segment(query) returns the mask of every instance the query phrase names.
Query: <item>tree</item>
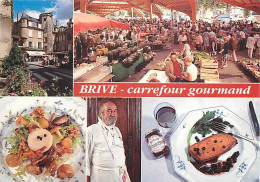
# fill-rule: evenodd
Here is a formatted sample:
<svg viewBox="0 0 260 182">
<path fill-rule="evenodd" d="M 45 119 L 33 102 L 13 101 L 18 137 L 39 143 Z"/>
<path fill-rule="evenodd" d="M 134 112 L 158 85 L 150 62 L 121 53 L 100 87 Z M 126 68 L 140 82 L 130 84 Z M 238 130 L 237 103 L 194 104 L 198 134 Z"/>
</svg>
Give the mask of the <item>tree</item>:
<svg viewBox="0 0 260 182">
<path fill-rule="evenodd" d="M 247 18 L 252 15 L 252 11 L 247 9 L 244 9 L 244 18 Z"/>
<path fill-rule="evenodd" d="M 26 67 L 26 66 L 25 62 L 23 58 L 23 54 L 21 50 L 16 43 L 11 49 L 9 55 L 10 56 L 5 57 L 3 61 L 3 72 L 4 76 L 10 75 L 12 72 L 18 68 L 18 69 L 22 69 Z"/>
</svg>

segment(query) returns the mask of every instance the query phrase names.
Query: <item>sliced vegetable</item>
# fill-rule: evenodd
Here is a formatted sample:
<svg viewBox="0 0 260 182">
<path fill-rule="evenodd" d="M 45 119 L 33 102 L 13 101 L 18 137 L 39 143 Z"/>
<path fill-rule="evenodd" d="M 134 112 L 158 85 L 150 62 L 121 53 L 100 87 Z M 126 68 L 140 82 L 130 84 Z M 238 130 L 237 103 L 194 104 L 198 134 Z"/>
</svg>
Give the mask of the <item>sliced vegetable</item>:
<svg viewBox="0 0 260 182">
<path fill-rule="evenodd" d="M 72 145 L 72 139 L 68 137 L 66 139 L 65 137 L 62 141 L 61 139 L 61 144 L 66 148 L 70 148 Z"/>
<path fill-rule="evenodd" d="M 16 123 L 17 125 L 21 123 L 26 126 L 28 125 L 28 123 L 22 116 L 21 114 L 16 121 Z"/>
<path fill-rule="evenodd" d="M 9 167 L 16 167 L 22 165 L 22 161 L 18 155 L 14 154 L 8 154 L 6 157 L 6 162 Z"/>
<path fill-rule="evenodd" d="M 52 122 L 53 119 L 55 115 L 55 113 L 52 113 L 52 114 L 48 121 L 49 123 Z"/>
<path fill-rule="evenodd" d="M 47 119 L 43 118 L 39 118 L 37 122 L 39 123 L 41 127 L 45 129 L 49 127 L 49 121 Z"/>
</svg>

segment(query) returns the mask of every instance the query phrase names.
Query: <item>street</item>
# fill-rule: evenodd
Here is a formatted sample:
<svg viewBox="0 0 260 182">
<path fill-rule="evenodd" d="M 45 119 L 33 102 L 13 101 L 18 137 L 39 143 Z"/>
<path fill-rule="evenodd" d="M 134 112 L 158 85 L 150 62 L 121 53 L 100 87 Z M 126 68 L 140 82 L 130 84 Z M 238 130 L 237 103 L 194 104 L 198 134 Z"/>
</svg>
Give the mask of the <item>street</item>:
<svg viewBox="0 0 260 182">
<path fill-rule="evenodd" d="M 38 82 L 38 83 L 43 82 L 42 87 L 42 88 L 46 90 L 48 94 L 48 96 L 57 96 L 58 94 L 63 95 L 65 92 L 67 96 L 69 93 L 70 95 L 69 91 L 72 91 L 73 81 L 73 73 L 72 69 L 64 68 L 56 68 L 56 67 L 52 65 L 45 67 L 42 66 L 42 62 L 30 62 L 26 64 L 28 64 L 28 69 L 33 72 L 32 73 L 32 79 Z M 54 89 L 59 88 L 58 92 L 53 90 L 52 83 L 54 83 L 55 84 Z M 58 79 L 57 84 L 53 79 L 57 77 Z M 68 90 L 65 89 L 67 86 Z"/>
</svg>

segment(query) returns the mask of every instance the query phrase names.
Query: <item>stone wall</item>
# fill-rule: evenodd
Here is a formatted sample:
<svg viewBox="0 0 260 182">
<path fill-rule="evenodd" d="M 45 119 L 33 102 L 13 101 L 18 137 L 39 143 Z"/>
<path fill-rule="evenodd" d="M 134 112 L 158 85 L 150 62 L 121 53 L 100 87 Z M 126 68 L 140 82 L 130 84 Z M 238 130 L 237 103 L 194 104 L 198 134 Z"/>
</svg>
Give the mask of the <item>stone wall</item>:
<svg viewBox="0 0 260 182">
<path fill-rule="evenodd" d="M 11 36 L 12 30 L 12 20 L 11 13 L 12 8 L 11 6 L 7 6 L 3 5 L 1 0 L 0 1 L 0 51 L 0 60 L 1 60 L 6 56 L 8 55 L 10 50 L 12 46 L 12 34 Z"/>
</svg>

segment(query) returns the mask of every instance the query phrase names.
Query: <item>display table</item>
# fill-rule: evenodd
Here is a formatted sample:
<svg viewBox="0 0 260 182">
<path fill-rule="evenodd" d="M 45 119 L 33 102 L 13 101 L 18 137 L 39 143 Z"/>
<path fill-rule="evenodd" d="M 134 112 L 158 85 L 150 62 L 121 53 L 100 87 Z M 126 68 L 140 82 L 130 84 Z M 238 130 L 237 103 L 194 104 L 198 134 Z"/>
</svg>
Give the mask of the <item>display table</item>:
<svg viewBox="0 0 260 182">
<path fill-rule="evenodd" d="M 248 62 L 245 62 L 241 61 L 240 63 L 243 67 L 243 68 L 249 72 L 259 83 L 260 80 L 260 69 L 257 65 L 259 64 L 259 60 L 257 60 L 256 59 L 255 64 L 250 63 L 250 59 Z"/>
<path fill-rule="evenodd" d="M 137 61 L 130 67 L 129 68 L 125 67 L 122 63 L 117 63 L 112 65 L 112 74 L 114 75 L 113 80 L 113 82 L 118 82 L 123 80 L 127 78 L 131 75 L 135 73 L 136 71 L 136 67 L 142 63 L 144 62 L 143 54 L 141 54 L 141 55 Z"/>
<path fill-rule="evenodd" d="M 102 82 L 102 80 L 106 77 L 111 74 L 111 67 L 109 66 L 101 66 L 96 69 L 92 71 L 86 73 L 82 76 L 74 81 L 74 82 L 78 82 L 91 83 Z"/>
<path fill-rule="evenodd" d="M 170 82 L 168 77 L 165 73 L 165 71 L 153 70 L 149 70 L 142 78 L 139 82 L 140 83 L 149 83 L 148 80 L 149 80 L 149 76 L 152 74 L 157 74 L 157 75 L 156 79 L 160 81 L 160 83 L 168 83 Z"/>
<path fill-rule="evenodd" d="M 96 62 L 90 63 L 91 64 L 83 63 L 79 66 L 80 67 L 74 68 L 74 72 L 73 74 L 75 83 L 76 82 L 80 79 L 81 80 L 83 80 L 79 78 L 84 77 L 85 77 L 85 75 L 97 69 L 101 66 L 101 67 L 108 62 L 108 58 L 106 56 L 102 56 L 97 58 Z"/>
</svg>

